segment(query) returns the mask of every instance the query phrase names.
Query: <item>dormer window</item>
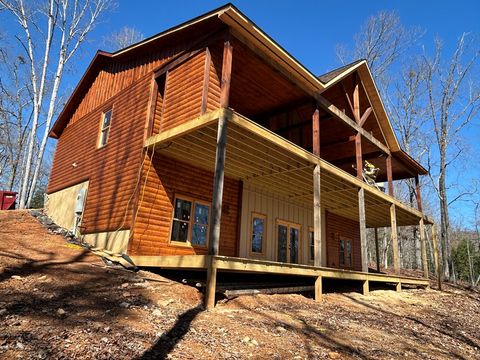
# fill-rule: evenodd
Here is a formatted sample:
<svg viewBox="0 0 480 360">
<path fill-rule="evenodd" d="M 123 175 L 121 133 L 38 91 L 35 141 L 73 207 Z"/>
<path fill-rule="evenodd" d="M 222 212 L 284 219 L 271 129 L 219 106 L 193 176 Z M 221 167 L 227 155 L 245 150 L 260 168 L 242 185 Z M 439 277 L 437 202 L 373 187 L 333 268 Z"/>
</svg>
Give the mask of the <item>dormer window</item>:
<svg viewBox="0 0 480 360">
<path fill-rule="evenodd" d="M 108 141 L 108 137 L 110 129 L 112 113 L 112 109 L 102 113 L 102 118 L 100 132 L 98 148 L 104 147 L 107 143 Z"/>
</svg>

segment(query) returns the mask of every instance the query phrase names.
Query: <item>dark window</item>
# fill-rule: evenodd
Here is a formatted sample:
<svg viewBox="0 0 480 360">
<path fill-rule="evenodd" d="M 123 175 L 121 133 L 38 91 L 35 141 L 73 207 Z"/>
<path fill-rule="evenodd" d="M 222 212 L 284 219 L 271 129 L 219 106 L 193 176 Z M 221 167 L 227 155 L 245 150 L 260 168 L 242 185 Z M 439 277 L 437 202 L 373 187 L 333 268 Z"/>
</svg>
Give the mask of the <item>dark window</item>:
<svg viewBox="0 0 480 360">
<path fill-rule="evenodd" d="M 310 260 L 313 261 L 314 261 L 315 254 L 314 253 L 314 232 L 313 230 L 309 230 L 308 234 L 309 248 L 310 251 L 309 252 Z"/>
<path fill-rule="evenodd" d="M 265 233 L 265 217 L 256 215 L 254 215 L 252 221 L 252 235 L 251 248 L 251 252 L 256 253 L 263 253 L 263 245 Z"/>
<path fill-rule="evenodd" d="M 100 132 L 99 147 L 102 147 L 106 145 L 108 141 L 108 137 L 110 129 L 112 113 L 111 109 L 102 114 L 102 120 Z"/>
<path fill-rule="evenodd" d="M 171 240 L 174 241 L 186 243 L 190 243 L 197 246 L 207 246 L 209 220 L 209 213 L 210 205 L 193 200 L 189 200 L 180 198 L 176 198 L 172 225 Z"/>
<path fill-rule="evenodd" d="M 351 241 L 347 239 L 340 238 L 339 243 L 339 265 L 345 267 L 349 268 L 352 267 L 352 260 L 351 245 Z"/>
</svg>

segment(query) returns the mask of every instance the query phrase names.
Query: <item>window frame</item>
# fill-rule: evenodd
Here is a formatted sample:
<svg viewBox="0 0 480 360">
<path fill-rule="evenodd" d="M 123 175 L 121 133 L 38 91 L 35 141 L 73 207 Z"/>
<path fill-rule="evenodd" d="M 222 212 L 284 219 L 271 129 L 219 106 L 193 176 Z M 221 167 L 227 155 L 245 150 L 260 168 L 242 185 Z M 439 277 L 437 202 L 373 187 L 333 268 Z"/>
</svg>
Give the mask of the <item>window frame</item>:
<svg viewBox="0 0 480 360">
<path fill-rule="evenodd" d="M 339 236 L 338 241 L 338 250 L 339 262 L 338 266 L 341 268 L 349 269 L 353 269 L 353 243 L 352 239 L 341 236 Z M 348 242 L 350 246 L 349 259 L 349 265 L 347 265 L 345 260 L 347 259 L 346 254 L 347 256 L 347 242 Z M 342 253 L 341 249 L 341 244 L 342 240 L 344 243 L 344 249 Z M 343 264 L 341 263 L 342 257 L 339 255 L 343 253 Z"/>
<path fill-rule="evenodd" d="M 113 105 L 109 107 L 102 111 L 100 120 L 98 137 L 97 140 L 97 148 L 99 149 L 103 148 L 107 146 L 109 141 L 110 133 L 112 125 L 113 113 Z M 105 117 L 105 115 L 110 112 L 110 118 L 108 127 L 104 128 L 103 125 Z M 105 128 L 107 133 L 106 135 L 105 144 L 102 144 L 103 132 L 104 134 Z"/>
<path fill-rule="evenodd" d="M 180 194 L 176 194 L 174 197 L 172 215 L 170 223 L 169 240 L 169 244 L 179 246 L 183 246 L 196 248 L 207 249 L 209 242 L 209 232 L 211 224 L 211 214 L 212 206 L 210 202 L 189 196 L 184 195 Z M 207 228 L 207 232 L 206 241 L 205 245 L 195 244 L 191 244 L 193 227 L 196 223 L 195 224 L 194 217 L 195 211 L 197 204 L 208 206 L 209 210 L 208 213 Z M 188 201 L 192 203 L 190 218 L 188 222 L 184 220 L 176 219 L 175 216 L 175 207 L 177 199 L 185 201 Z M 173 227 L 174 221 L 180 221 L 188 223 L 189 228 L 187 234 L 187 239 L 185 242 L 174 240 L 172 238 Z"/>
<path fill-rule="evenodd" d="M 255 256 L 259 257 L 263 257 L 266 255 L 267 237 L 267 215 L 265 214 L 260 213 L 256 212 L 252 212 L 251 215 L 250 219 L 249 234 L 249 255 L 255 257 Z M 253 239 L 253 221 L 255 218 L 259 218 L 264 220 L 264 232 L 262 242 L 262 252 L 256 252 L 252 251 Z"/>
</svg>

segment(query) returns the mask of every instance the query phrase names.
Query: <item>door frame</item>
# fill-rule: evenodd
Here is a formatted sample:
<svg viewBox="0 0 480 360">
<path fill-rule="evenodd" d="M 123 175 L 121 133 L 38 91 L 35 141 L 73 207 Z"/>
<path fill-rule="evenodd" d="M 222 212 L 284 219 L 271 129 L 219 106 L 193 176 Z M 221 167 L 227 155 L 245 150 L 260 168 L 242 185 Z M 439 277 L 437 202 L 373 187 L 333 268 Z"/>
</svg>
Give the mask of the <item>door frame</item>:
<svg viewBox="0 0 480 360">
<path fill-rule="evenodd" d="M 290 260 L 290 227 L 297 228 L 299 237 L 298 238 L 297 260 L 297 264 L 301 263 L 303 253 L 302 252 L 302 225 L 294 222 L 277 218 L 275 222 L 275 236 L 274 240 L 275 246 L 275 258 L 277 262 L 280 262 L 278 258 L 278 225 L 282 225 L 287 227 L 287 263 L 291 263 Z"/>
</svg>

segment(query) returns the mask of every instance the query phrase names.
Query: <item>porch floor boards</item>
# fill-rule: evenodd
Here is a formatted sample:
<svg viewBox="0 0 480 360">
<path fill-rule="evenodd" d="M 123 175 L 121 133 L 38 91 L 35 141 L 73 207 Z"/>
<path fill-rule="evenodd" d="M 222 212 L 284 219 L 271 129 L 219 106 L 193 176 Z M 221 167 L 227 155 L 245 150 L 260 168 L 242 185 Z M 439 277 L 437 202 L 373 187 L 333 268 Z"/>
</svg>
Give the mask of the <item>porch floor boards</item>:
<svg viewBox="0 0 480 360">
<path fill-rule="evenodd" d="M 283 263 L 279 262 L 235 257 L 204 255 L 174 255 L 172 256 L 129 256 L 135 265 L 141 267 L 155 267 L 167 269 L 184 269 L 207 270 L 211 263 L 218 271 L 226 271 L 240 273 L 256 273 L 271 274 L 292 275 L 309 277 L 331 279 L 351 280 L 384 283 L 390 283 L 399 285 L 429 286 L 429 280 L 424 278 L 417 278 L 385 274 L 361 272 L 341 269 L 322 267 L 317 267 L 309 265 Z"/>
</svg>

